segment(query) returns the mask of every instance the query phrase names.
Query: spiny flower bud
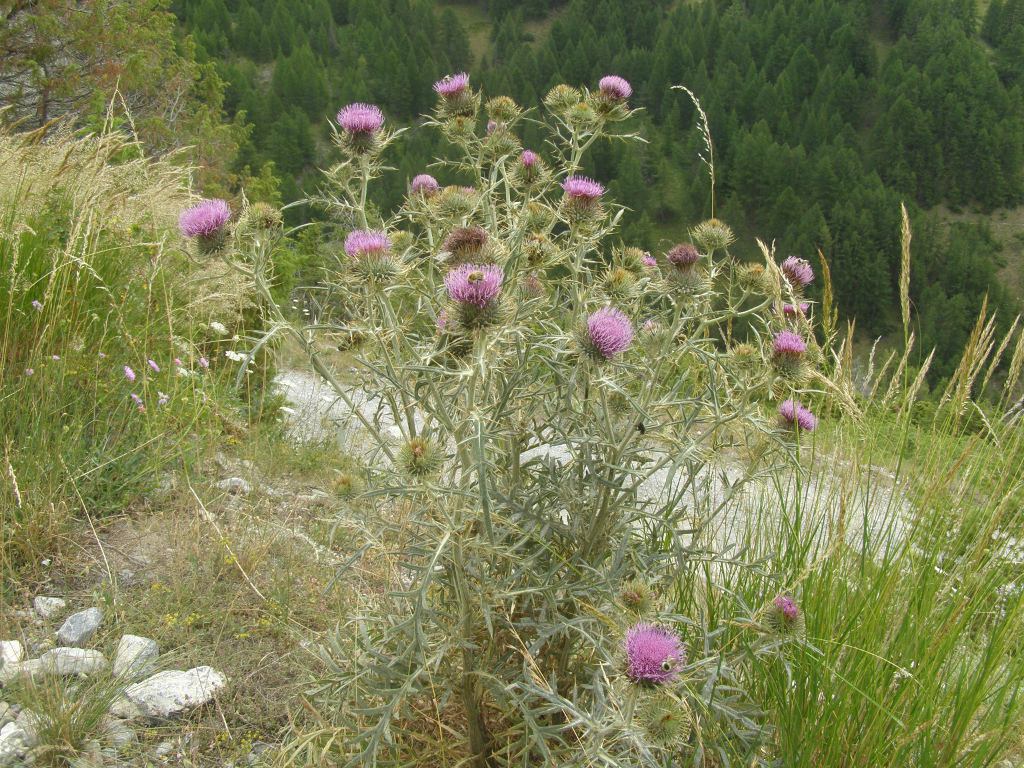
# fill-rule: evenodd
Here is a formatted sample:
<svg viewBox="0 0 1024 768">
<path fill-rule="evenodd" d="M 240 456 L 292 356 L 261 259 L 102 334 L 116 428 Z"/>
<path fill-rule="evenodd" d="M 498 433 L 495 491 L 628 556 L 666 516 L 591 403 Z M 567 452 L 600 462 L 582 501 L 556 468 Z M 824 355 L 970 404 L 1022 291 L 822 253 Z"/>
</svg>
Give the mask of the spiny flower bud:
<svg viewBox="0 0 1024 768">
<path fill-rule="evenodd" d="M 585 327 L 580 334 L 580 340 L 583 350 L 595 361 L 607 361 L 628 349 L 632 343 L 634 332 L 632 324 L 624 313 L 613 307 L 602 307 L 588 316 Z"/>
<path fill-rule="evenodd" d="M 718 250 L 723 250 L 736 240 L 731 228 L 718 219 L 712 218 L 696 226 L 691 233 L 693 238 L 707 253 L 712 254 Z"/>
<path fill-rule="evenodd" d="M 231 212 L 227 202 L 221 199 L 208 199 L 182 212 L 179 217 L 179 228 L 183 236 L 194 241 L 200 253 L 208 256 L 222 251 L 227 242 Z"/>
<path fill-rule="evenodd" d="M 363 486 L 362 480 L 357 474 L 347 471 L 339 471 L 333 479 L 332 484 L 332 488 L 336 496 L 343 498 L 348 498 L 360 492 Z"/>
<path fill-rule="evenodd" d="M 766 293 L 770 292 L 771 288 L 769 281 L 768 275 L 763 265 L 756 263 L 745 263 L 738 266 L 736 272 L 736 280 L 743 289 L 751 292 Z"/>
<path fill-rule="evenodd" d="M 544 98 L 544 104 L 553 112 L 557 114 L 563 115 L 571 108 L 580 103 L 582 99 L 582 95 L 579 90 L 566 84 L 560 84 L 553 87 Z"/>
<path fill-rule="evenodd" d="M 279 209 L 264 202 L 254 202 L 243 213 L 244 226 L 250 230 L 266 232 L 280 230 L 283 225 L 283 216 Z"/>
<path fill-rule="evenodd" d="M 623 585 L 619 594 L 620 600 L 627 609 L 639 615 L 647 614 L 653 607 L 653 592 L 647 584 L 639 580 L 630 580 Z"/>
<path fill-rule="evenodd" d="M 450 219 L 462 219 L 471 215 L 476 208 L 478 197 L 477 190 L 471 187 L 449 186 L 443 189 L 437 197 L 436 203 L 438 212 L 442 217 Z"/>
<path fill-rule="evenodd" d="M 380 137 L 384 123 L 384 116 L 378 106 L 364 103 L 352 103 L 341 109 L 338 113 L 336 119 L 341 131 L 338 138 L 342 149 L 353 154 L 366 154 L 374 151 L 380 147 Z"/>
<path fill-rule="evenodd" d="M 406 442 L 401 448 L 397 457 L 397 462 L 400 469 L 410 476 L 420 480 L 428 478 L 436 474 L 443 464 L 445 458 L 443 453 L 438 446 L 431 441 L 421 436 L 417 436 Z"/>
<path fill-rule="evenodd" d="M 639 288 L 636 275 L 625 267 L 619 266 L 614 266 L 605 273 L 601 286 L 604 292 L 612 300 L 627 300 L 633 298 L 637 295 Z"/>
<path fill-rule="evenodd" d="M 808 261 L 794 256 L 790 256 L 782 262 L 780 268 L 793 290 L 799 292 L 813 281 L 814 277 L 813 269 Z"/>
<path fill-rule="evenodd" d="M 571 223 L 584 223 L 592 221 L 600 217 L 602 213 L 600 201 L 605 190 L 602 184 L 584 176 L 574 175 L 566 178 L 561 185 L 564 191 L 563 202 L 563 210 L 567 219 Z"/>
<path fill-rule="evenodd" d="M 475 115 L 479 107 L 479 96 L 473 92 L 469 85 L 469 75 L 464 72 L 448 75 L 436 82 L 433 87 L 439 97 L 437 110 L 439 115 L 446 117 L 471 117 Z"/>
<path fill-rule="evenodd" d="M 635 682 L 658 685 L 675 680 L 686 661 L 686 650 L 679 636 L 673 630 L 645 623 L 638 623 L 627 631 L 625 641 L 627 664 L 626 675 Z"/>
<path fill-rule="evenodd" d="M 476 262 L 491 261 L 488 257 L 490 238 L 486 230 L 478 226 L 458 227 L 452 230 L 443 241 L 441 248 L 442 252 L 446 254 L 445 263 L 449 266 L 455 267 L 468 262 Z"/>
<path fill-rule="evenodd" d="M 816 429 L 818 421 L 812 412 L 800 403 L 788 398 L 780 404 L 778 411 L 782 426 L 790 430 L 797 429 L 803 432 L 812 432 Z"/>
<path fill-rule="evenodd" d="M 489 118 L 500 123 L 509 123 L 519 116 L 522 110 L 513 99 L 507 96 L 498 96 L 488 101 L 486 105 L 486 110 Z"/>
<path fill-rule="evenodd" d="M 647 742 L 653 746 L 669 752 L 676 752 L 684 746 L 692 729 L 692 716 L 684 701 L 678 699 L 667 691 L 659 691 L 644 698 L 636 710 L 635 721 Z"/>
<path fill-rule="evenodd" d="M 801 636 L 805 633 L 806 624 L 803 612 L 793 598 L 787 595 L 778 595 L 766 609 L 765 622 L 770 630 L 780 635 Z"/>
</svg>

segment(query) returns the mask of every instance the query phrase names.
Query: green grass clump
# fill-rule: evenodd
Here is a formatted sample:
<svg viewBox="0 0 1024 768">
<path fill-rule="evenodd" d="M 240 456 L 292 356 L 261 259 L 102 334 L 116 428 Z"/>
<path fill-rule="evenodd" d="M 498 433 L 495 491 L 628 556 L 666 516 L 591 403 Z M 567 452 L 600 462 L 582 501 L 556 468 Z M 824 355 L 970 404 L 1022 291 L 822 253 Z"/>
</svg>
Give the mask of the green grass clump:
<svg viewBox="0 0 1024 768">
<path fill-rule="evenodd" d="M 80 138 L 60 134 L 46 138 L 0 134 L 0 463 L 0 560 L 5 582 L 15 573 L 28 578 L 43 558 L 51 557 L 73 516 L 94 518 L 123 510 L 158 485 L 160 474 L 193 461 L 216 431 L 230 403 L 210 351 L 208 315 L 183 311 L 192 295 L 190 269 L 175 228 L 176 213 L 187 204 L 186 172 L 165 162 L 151 162 L 124 151 L 130 144 L 117 135 Z"/>
</svg>

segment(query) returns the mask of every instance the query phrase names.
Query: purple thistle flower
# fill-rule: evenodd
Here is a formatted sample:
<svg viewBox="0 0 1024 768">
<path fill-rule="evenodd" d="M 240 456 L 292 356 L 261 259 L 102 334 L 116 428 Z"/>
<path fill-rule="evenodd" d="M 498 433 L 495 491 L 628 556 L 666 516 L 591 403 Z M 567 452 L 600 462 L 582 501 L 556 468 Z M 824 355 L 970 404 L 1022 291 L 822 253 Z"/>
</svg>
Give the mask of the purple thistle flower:
<svg viewBox="0 0 1024 768">
<path fill-rule="evenodd" d="M 700 258 L 700 254 L 696 247 L 689 243 L 682 243 L 676 245 L 666 253 L 666 257 L 669 262 L 677 267 L 683 268 L 690 267 L 697 263 Z"/>
<path fill-rule="evenodd" d="M 391 244 L 386 232 L 374 230 L 354 230 L 346 237 L 344 248 L 347 255 L 352 258 L 359 258 L 382 255 L 390 252 Z"/>
<path fill-rule="evenodd" d="M 469 86 L 469 75 L 464 72 L 455 74 L 451 74 L 434 83 L 433 90 L 445 99 L 451 99 L 460 96 L 466 91 Z"/>
<path fill-rule="evenodd" d="M 652 268 L 657 266 L 657 260 L 653 255 L 646 251 L 641 260 L 642 264 L 646 267 Z"/>
<path fill-rule="evenodd" d="M 674 631 L 646 623 L 637 623 L 626 632 L 625 647 L 627 659 L 627 676 L 637 682 L 659 684 L 673 681 L 678 677 L 679 671 L 686 661 L 686 650 L 681 640 Z"/>
<path fill-rule="evenodd" d="M 344 107 L 337 113 L 336 120 L 340 127 L 348 134 L 375 134 L 380 131 L 384 123 L 384 116 L 378 106 L 357 102 Z"/>
<path fill-rule="evenodd" d="M 520 156 L 520 163 L 524 168 L 531 169 L 536 166 L 540 159 L 538 155 L 534 151 L 527 149 L 522 152 Z"/>
<path fill-rule="evenodd" d="M 779 405 L 779 414 L 784 425 L 791 427 L 796 426 L 802 431 L 809 432 L 813 432 L 817 425 L 818 421 L 816 416 L 808 409 L 799 403 L 791 399 L 788 399 Z"/>
<path fill-rule="evenodd" d="M 602 307 L 589 316 L 587 322 L 587 333 L 594 350 L 606 359 L 610 359 L 615 355 L 624 351 L 630 346 L 634 333 L 632 324 L 624 313 L 613 307 Z"/>
<path fill-rule="evenodd" d="M 501 267 L 494 265 L 463 264 L 446 275 L 444 281 L 449 297 L 454 301 L 464 304 L 469 304 L 482 309 L 495 300 L 501 291 L 504 275 Z"/>
<path fill-rule="evenodd" d="M 228 203 L 222 199 L 208 199 L 182 212 L 179 217 L 179 228 L 183 236 L 190 238 L 200 237 L 209 238 L 219 233 L 230 219 L 231 213 Z"/>
<path fill-rule="evenodd" d="M 124 368 L 124 374 L 126 379 L 130 382 L 134 382 L 136 379 L 136 375 L 134 371 L 131 367 L 126 365 Z"/>
<path fill-rule="evenodd" d="M 810 304 L 806 302 L 802 302 L 798 305 L 788 304 L 784 304 L 783 309 L 784 315 L 788 317 L 804 316 L 809 312 Z"/>
<path fill-rule="evenodd" d="M 209 362 L 207 358 L 201 356 L 198 361 L 200 366 L 204 369 L 209 369 Z"/>
<path fill-rule="evenodd" d="M 562 183 L 562 187 L 566 194 L 571 198 L 577 200 L 593 201 L 597 199 L 603 194 L 605 190 L 602 184 L 584 176 L 573 175 L 566 178 Z"/>
<path fill-rule="evenodd" d="M 161 368 L 159 366 L 154 360 L 150 359 L 147 362 L 149 366 L 154 372 L 159 373 Z"/>
<path fill-rule="evenodd" d="M 420 194 L 426 196 L 432 195 L 440 190 L 440 185 L 434 177 L 428 174 L 419 174 L 412 179 L 410 187 L 412 194 Z"/>
<path fill-rule="evenodd" d="M 790 256 L 783 261 L 781 265 L 781 270 L 793 288 L 798 289 L 806 286 L 812 282 L 814 278 L 813 270 L 808 261 L 794 256 Z"/>
<path fill-rule="evenodd" d="M 788 330 L 777 333 L 774 338 L 773 345 L 773 350 L 776 355 L 789 358 L 796 358 L 802 355 L 806 350 L 806 343 L 800 335 L 794 332 Z"/>
<path fill-rule="evenodd" d="M 774 606 L 779 611 L 786 622 L 793 622 L 799 617 L 799 608 L 796 602 L 792 597 L 785 595 L 779 595 L 773 601 Z"/>
<path fill-rule="evenodd" d="M 616 75 L 608 75 L 600 79 L 599 83 L 599 87 L 601 95 L 613 101 L 624 101 L 632 95 L 632 88 L 628 81 L 621 77 Z"/>
<path fill-rule="evenodd" d="M 44 305 L 38 300 L 33 300 L 31 303 L 32 307 L 37 311 L 42 311 Z"/>
</svg>

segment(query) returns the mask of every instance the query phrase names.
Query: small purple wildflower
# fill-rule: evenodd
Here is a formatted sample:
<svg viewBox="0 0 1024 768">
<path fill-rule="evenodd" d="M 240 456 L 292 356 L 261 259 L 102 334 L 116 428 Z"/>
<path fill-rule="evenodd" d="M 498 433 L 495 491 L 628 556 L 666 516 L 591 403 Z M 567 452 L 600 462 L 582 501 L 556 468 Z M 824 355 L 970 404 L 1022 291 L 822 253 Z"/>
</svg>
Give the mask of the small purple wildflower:
<svg viewBox="0 0 1024 768">
<path fill-rule="evenodd" d="M 668 261 L 676 267 L 685 268 L 690 267 L 697 263 L 700 258 L 700 254 L 696 247 L 689 243 L 682 243 L 676 245 L 666 253 L 666 257 Z"/>
<path fill-rule="evenodd" d="M 813 281 L 814 277 L 813 269 L 807 260 L 794 256 L 790 256 L 783 261 L 781 265 L 781 270 L 793 288 L 797 289 L 805 287 Z"/>
<path fill-rule="evenodd" d="M 348 134 L 360 134 L 364 135 L 375 134 L 380 131 L 384 123 L 384 117 L 379 107 L 369 104 L 357 102 L 344 107 L 337 113 L 336 120 L 340 127 Z"/>
<path fill-rule="evenodd" d="M 788 304 L 784 304 L 783 309 L 784 315 L 788 317 L 804 316 L 809 312 L 810 304 L 806 302 L 802 302 L 798 305 Z"/>
<path fill-rule="evenodd" d="M 595 351 L 606 359 L 610 359 L 615 355 L 628 349 L 632 341 L 634 333 L 632 324 L 624 313 L 613 307 L 602 307 L 589 316 L 587 322 L 587 331 L 589 340 Z"/>
<path fill-rule="evenodd" d="M 803 338 L 797 333 L 790 331 L 781 331 L 775 335 L 773 343 L 773 350 L 776 355 L 788 358 L 799 358 L 806 350 L 806 344 Z"/>
<path fill-rule="evenodd" d="M 205 369 L 209 369 L 209 362 L 207 358 L 201 356 L 198 361 L 201 368 Z"/>
<path fill-rule="evenodd" d="M 656 320 L 652 318 L 647 318 L 642 325 L 642 330 L 647 333 L 652 334 L 658 330 L 660 326 Z"/>
<path fill-rule="evenodd" d="M 816 416 L 808 409 L 799 403 L 791 399 L 788 399 L 779 405 L 779 414 L 784 424 L 790 427 L 797 426 L 801 431 L 812 432 L 816 428 L 818 421 Z"/>
<path fill-rule="evenodd" d="M 134 371 L 131 367 L 126 365 L 124 368 L 124 374 L 126 379 L 130 382 L 134 382 L 136 379 L 136 375 Z"/>
<path fill-rule="evenodd" d="M 419 174 L 412 179 L 410 186 L 412 194 L 417 195 L 430 196 L 439 191 L 440 185 L 434 177 L 428 174 Z"/>
<path fill-rule="evenodd" d="M 434 91 L 444 98 L 449 99 L 455 98 L 460 96 L 466 91 L 469 86 L 469 75 L 464 72 L 455 74 L 451 74 L 434 83 L 433 87 Z"/>
<path fill-rule="evenodd" d="M 180 358 L 175 357 L 173 361 L 174 365 L 180 367 L 184 364 L 183 363 Z"/>
<path fill-rule="evenodd" d="M 601 95 L 613 101 L 624 101 L 632 95 L 632 88 L 628 81 L 621 77 L 616 75 L 608 75 L 600 79 L 599 83 L 599 87 Z"/>
<path fill-rule="evenodd" d="M 524 168 L 531 169 L 536 166 L 540 159 L 538 155 L 534 151 L 527 149 L 522 152 L 520 156 L 520 163 Z"/>
<path fill-rule="evenodd" d="M 150 359 L 146 362 L 152 370 L 156 373 L 160 373 L 160 367 L 154 360 Z"/>
<path fill-rule="evenodd" d="M 494 265 L 463 264 L 446 275 L 444 281 L 449 297 L 454 301 L 464 304 L 470 304 L 479 308 L 485 307 L 495 300 L 501 291 L 504 274 L 500 266 Z"/>
<path fill-rule="evenodd" d="M 799 608 L 796 602 L 792 597 L 785 595 L 779 595 L 774 599 L 773 603 L 775 607 L 779 611 L 786 622 L 793 622 L 799 617 Z"/>
<path fill-rule="evenodd" d="M 34 369 L 32 368 L 26 368 L 24 372 L 25 376 L 33 376 L 34 374 Z"/>
<path fill-rule="evenodd" d="M 58 355 L 54 354 L 51 359 L 54 361 L 60 361 L 61 359 L 62 358 Z"/>
<path fill-rule="evenodd" d="M 347 255 L 352 258 L 359 258 L 382 255 L 390 252 L 391 243 L 385 231 L 374 230 L 354 230 L 346 237 L 344 248 Z"/>
<path fill-rule="evenodd" d="M 651 254 L 649 252 L 645 252 L 641 260 L 642 263 L 645 267 L 652 268 L 657 266 L 657 261 L 655 257 Z"/>
<path fill-rule="evenodd" d="M 162 406 L 167 404 L 170 399 L 168 395 L 158 390 L 158 406 Z"/>
<path fill-rule="evenodd" d="M 179 228 L 183 236 L 190 238 L 202 237 L 209 238 L 219 233 L 230 219 L 231 213 L 228 203 L 222 199 L 208 199 L 182 212 L 179 217 Z"/>
<path fill-rule="evenodd" d="M 603 185 L 596 181 L 584 176 L 573 175 L 566 178 L 562 183 L 562 187 L 568 197 L 577 200 L 593 201 L 601 197 L 605 190 Z"/>
<path fill-rule="evenodd" d="M 107 356 L 105 352 L 100 351 L 97 356 L 101 359 L 105 359 Z"/>
<path fill-rule="evenodd" d="M 145 410 L 144 402 L 143 402 L 142 398 L 135 393 L 131 393 L 130 396 L 140 412 Z"/>
<path fill-rule="evenodd" d="M 31 303 L 32 307 L 37 311 L 42 311 L 44 305 L 38 300 L 33 300 Z"/>
<path fill-rule="evenodd" d="M 658 684 L 670 682 L 677 678 L 681 667 L 685 664 L 686 650 L 681 640 L 674 631 L 646 623 L 639 623 L 628 629 L 625 640 L 625 648 L 627 659 L 627 676 L 637 682 Z"/>
</svg>

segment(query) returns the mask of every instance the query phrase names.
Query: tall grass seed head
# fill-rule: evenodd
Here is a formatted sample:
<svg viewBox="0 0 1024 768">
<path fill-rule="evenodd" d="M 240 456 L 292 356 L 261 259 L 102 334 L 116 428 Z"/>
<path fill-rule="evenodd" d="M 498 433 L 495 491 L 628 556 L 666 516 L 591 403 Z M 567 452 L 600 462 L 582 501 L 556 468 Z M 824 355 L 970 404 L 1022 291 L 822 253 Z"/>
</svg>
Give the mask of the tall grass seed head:
<svg viewBox="0 0 1024 768">
<path fill-rule="evenodd" d="M 610 360 L 628 349 L 633 341 L 634 331 L 631 321 L 621 310 L 611 306 L 598 309 L 589 316 L 579 335 L 581 346 L 587 355 L 598 362 Z"/>
<path fill-rule="evenodd" d="M 709 254 L 713 254 L 717 251 L 725 249 L 735 241 L 735 235 L 730 227 L 718 219 L 712 218 L 697 225 L 691 232 L 692 238 Z"/>
<path fill-rule="evenodd" d="M 417 436 L 405 442 L 402 446 L 396 458 L 399 468 L 406 474 L 414 478 L 422 480 L 434 476 L 443 465 L 445 458 L 443 451 L 432 441 L 421 436 Z"/>
<path fill-rule="evenodd" d="M 648 694 L 641 700 L 635 711 L 634 720 L 645 740 L 652 746 L 668 752 L 677 752 L 684 747 L 690 735 L 693 724 L 692 714 L 684 701 L 663 689 Z"/>
<path fill-rule="evenodd" d="M 626 674 L 632 681 L 645 684 L 658 685 L 672 682 L 677 679 L 680 671 L 686 662 L 686 648 L 674 630 L 642 622 L 634 625 L 627 631 L 624 644 L 626 656 Z"/>
<path fill-rule="evenodd" d="M 228 240 L 231 211 L 227 202 L 221 199 L 207 199 L 181 212 L 179 216 L 179 229 L 183 236 L 193 241 L 202 255 L 213 255 L 223 250 Z"/>
</svg>

